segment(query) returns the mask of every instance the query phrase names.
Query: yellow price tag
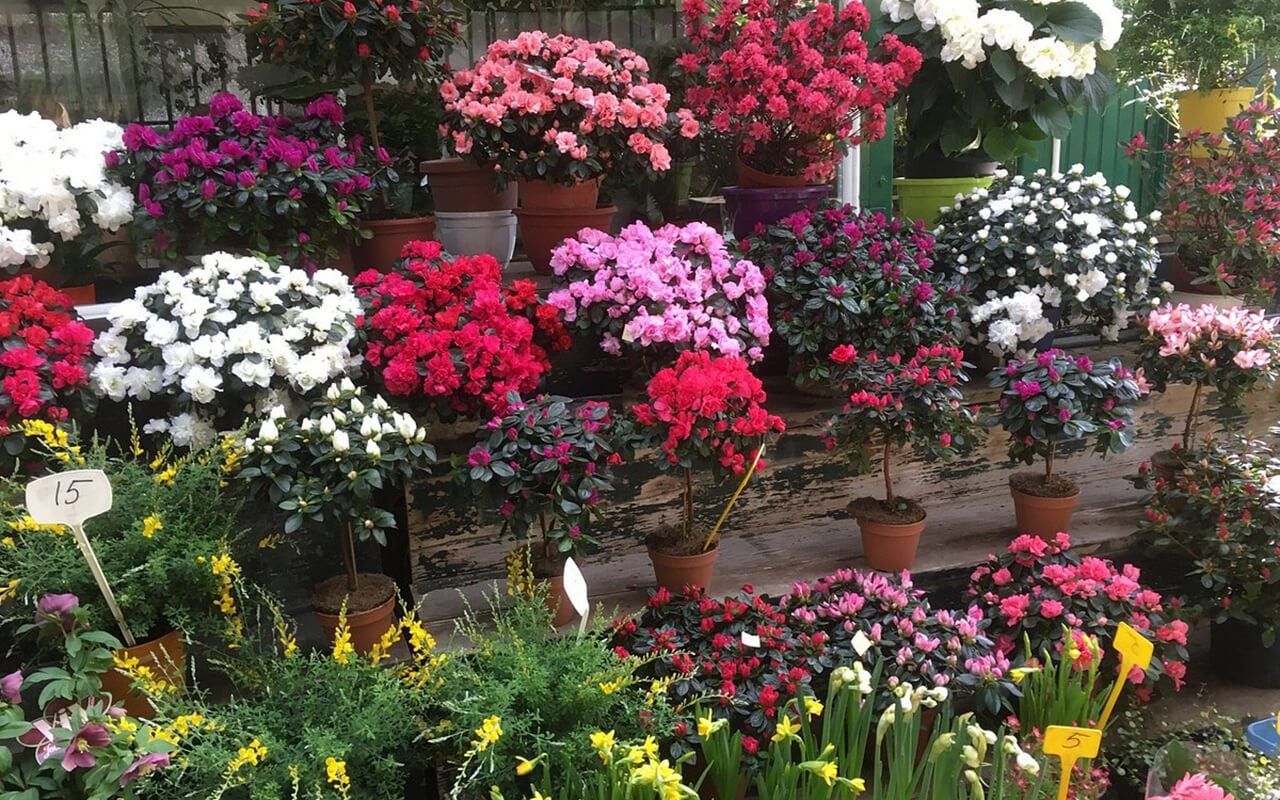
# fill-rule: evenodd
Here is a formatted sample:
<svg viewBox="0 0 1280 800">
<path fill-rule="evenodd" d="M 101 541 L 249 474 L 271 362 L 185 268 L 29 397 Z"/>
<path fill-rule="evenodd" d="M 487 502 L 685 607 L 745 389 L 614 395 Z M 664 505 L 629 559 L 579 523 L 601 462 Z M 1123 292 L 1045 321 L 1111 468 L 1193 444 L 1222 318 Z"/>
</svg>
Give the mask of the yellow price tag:
<svg viewBox="0 0 1280 800">
<path fill-rule="evenodd" d="M 1045 732 L 1043 748 L 1046 754 L 1057 756 L 1061 764 L 1061 772 L 1059 782 L 1058 800 L 1066 800 L 1069 792 L 1072 772 L 1078 760 L 1094 758 L 1099 754 L 1102 737 L 1102 730 L 1063 726 L 1049 726 Z"/>
<path fill-rule="evenodd" d="M 1150 665 L 1154 651 L 1154 644 L 1126 623 L 1121 622 L 1117 629 L 1112 645 L 1120 656 L 1121 660 L 1119 675 L 1112 689 L 1099 721 L 1099 729 L 1104 730 L 1117 702 L 1123 688 L 1128 681 L 1128 675 L 1135 666 L 1144 670 Z"/>
</svg>

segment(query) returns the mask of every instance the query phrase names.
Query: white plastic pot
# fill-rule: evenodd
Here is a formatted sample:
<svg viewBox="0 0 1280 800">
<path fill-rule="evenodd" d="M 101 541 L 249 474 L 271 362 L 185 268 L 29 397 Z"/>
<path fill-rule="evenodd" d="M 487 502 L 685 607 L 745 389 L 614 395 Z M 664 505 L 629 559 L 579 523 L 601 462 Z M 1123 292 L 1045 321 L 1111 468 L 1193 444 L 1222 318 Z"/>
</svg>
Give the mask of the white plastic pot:
<svg viewBox="0 0 1280 800">
<path fill-rule="evenodd" d="M 512 258 L 516 242 L 517 220 L 511 210 L 473 212 L 436 212 L 436 237 L 448 253 L 459 256 L 468 255 L 490 254 L 505 268 Z"/>
</svg>

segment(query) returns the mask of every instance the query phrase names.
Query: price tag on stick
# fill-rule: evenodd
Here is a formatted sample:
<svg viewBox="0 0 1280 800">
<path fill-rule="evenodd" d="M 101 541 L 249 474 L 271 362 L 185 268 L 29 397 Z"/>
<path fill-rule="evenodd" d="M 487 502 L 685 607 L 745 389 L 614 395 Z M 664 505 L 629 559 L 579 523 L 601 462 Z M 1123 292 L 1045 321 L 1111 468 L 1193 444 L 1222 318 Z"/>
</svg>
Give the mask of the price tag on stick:
<svg viewBox="0 0 1280 800">
<path fill-rule="evenodd" d="M 580 617 L 580 635 L 585 633 L 589 610 L 588 590 L 584 575 L 571 557 L 566 560 L 563 576 L 563 584 L 565 593 L 574 609 Z"/>
<path fill-rule="evenodd" d="M 136 643 L 83 527 L 85 521 L 111 509 L 113 501 L 112 486 L 103 470 L 74 470 L 36 479 L 27 484 L 25 495 L 28 512 L 36 523 L 44 525 L 61 524 L 70 529 L 112 614 L 120 628 L 126 645 L 133 647 Z"/>
<path fill-rule="evenodd" d="M 1144 670 L 1148 667 L 1153 657 L 1154 644 L 1126 623 L 1121 622 L 1117 629 L 1112 645 L 1120 656 L 1121 662 L 1119 675 L 1112 689 L 1099 721 L 1099 729 L 1104 731 L 1123 688 L 1128 682 L 1128 675 L 1135 666 Z"/>
<path fill-rule="evenodd" d="M 1102 730 L 1063 726 L 1049 726 L 1045 732 L 1043 749 L 1046 754 L 1057 756 L 1061 764 L 1061 772 L 1059 780 L 1058 800 L 1067 800 L 1071 782 L 1072 772 L 1078 760 L 1095 758 L 1099 753 L 1102 736 Z"/>
</svg>

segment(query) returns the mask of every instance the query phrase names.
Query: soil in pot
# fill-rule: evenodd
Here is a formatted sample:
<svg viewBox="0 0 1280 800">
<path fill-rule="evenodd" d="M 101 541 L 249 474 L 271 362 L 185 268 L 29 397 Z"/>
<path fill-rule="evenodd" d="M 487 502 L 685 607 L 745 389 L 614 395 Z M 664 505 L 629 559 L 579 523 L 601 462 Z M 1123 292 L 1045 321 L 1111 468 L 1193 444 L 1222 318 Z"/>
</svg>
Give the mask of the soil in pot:
<svg viewBox="0 0 1280 800">
<path fill-rule="evenodd" d="M 1026 472 L 1013 474 L 1009 480 L 1015 508 L 1017 533 L 1049 538 L 1060 532 L 1069 532 L 1073 513 L 1079 499 L 1079 487 L 1073 480 L 1060 476 L 1054 476 L 1048 479 L 1041 473 Z"/>
<path fill-rule="evenodd" d="M 331 641 L 337 629 L 344 601 L 346 602 L 346 620 L 351 636 L 351 644 L 359 654 L 367 654 L 392 624 L 396 602 L 396 585 L 389 576 L 363 573 L 359 577 L 358 588 L 353 591 L 349 589 L 346 575 L 338 575 L 321 582 L 313 592 L 312 606 L 320 625 Z"/>
<path fill-rule="evenodd" d="M 914 560 L 922 533 L 926 525 L 926 512 L 917 502 L 906 498 L 895 498 L 891 503 L 872 497 L 860 497 L 851 502 L 848 507 L 850 514 L 856 518 L 861 532 L 864 556 L 871 567 L 876 570 L 896 572 L 909 568 Z"/>
</svg>

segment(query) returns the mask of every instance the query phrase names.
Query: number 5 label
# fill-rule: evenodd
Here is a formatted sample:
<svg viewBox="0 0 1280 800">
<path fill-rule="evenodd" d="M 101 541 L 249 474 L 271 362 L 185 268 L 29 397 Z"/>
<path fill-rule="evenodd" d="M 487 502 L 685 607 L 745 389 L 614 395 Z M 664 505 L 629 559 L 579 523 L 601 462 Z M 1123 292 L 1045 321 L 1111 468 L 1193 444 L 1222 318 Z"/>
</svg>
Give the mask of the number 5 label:
<svg viewBox="0 0 1280 800">
<path fill-rule="evenodd" d="M 28 483 L 26 487 L 26 503 L 28 511 L 34 521 L 40 524 L 60 524 L 79 527 L 86 520 L 110 510 L 113 499 L 110 481 L 102 470 L 75 470 L 43 477 Z"/>
</svg>

